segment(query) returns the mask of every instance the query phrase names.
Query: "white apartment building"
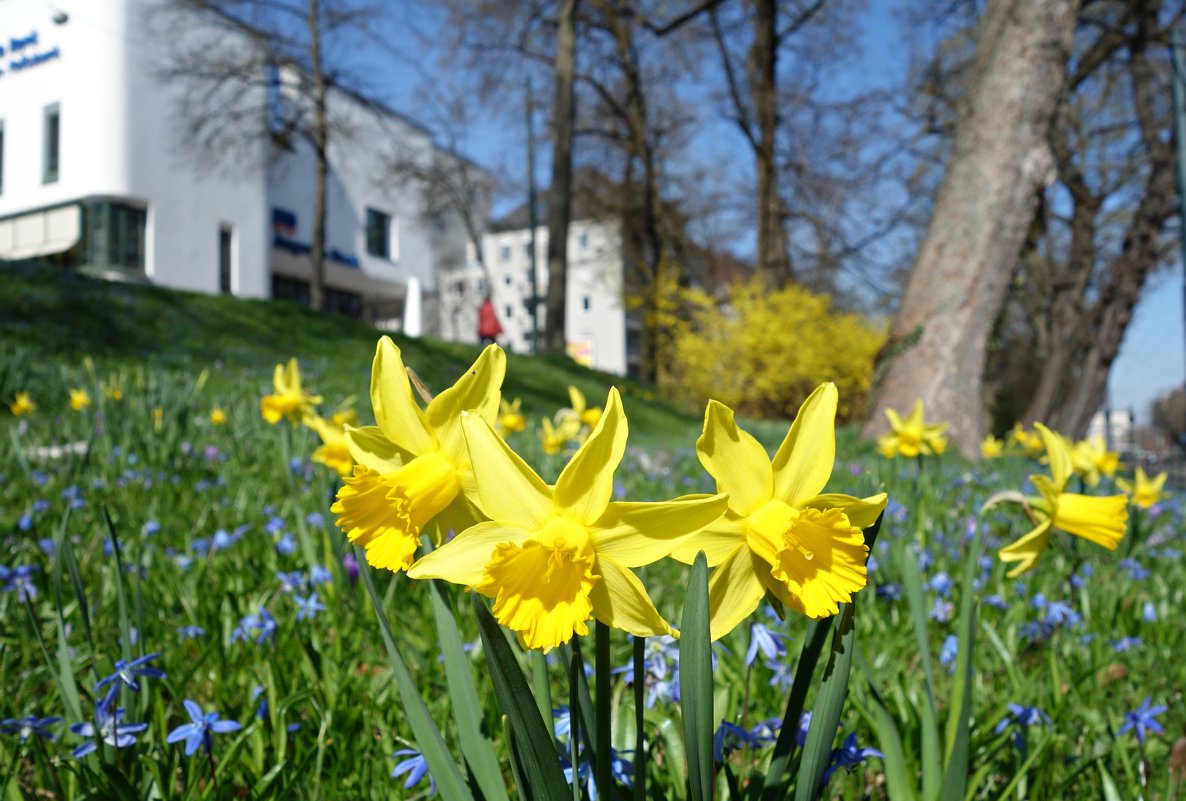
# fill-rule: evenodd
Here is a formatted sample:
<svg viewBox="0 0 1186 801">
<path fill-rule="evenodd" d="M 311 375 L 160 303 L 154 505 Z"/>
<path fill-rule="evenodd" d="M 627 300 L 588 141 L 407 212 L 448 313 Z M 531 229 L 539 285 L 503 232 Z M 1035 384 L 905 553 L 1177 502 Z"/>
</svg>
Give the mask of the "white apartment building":
<svg viewBox="0 0 1186 801">
<path fill-rule="evenodd" d="M 180 46 L 233 50 L 253 47 L 249 38 L 225 21 L 194 15 L 180 24 L 167 18 L 159 0 L 0 0 L 0 260 L 47 258 L 68 267 L 198 292 L 308 300 L 314 185 L 313 152 L 298 139 L 279 148 L 261 118 L 256 136 L 222 159 L 195 153 L 178 110 L 187 90 L 183 79 L 161 77 Z M 426 334 L 435 331 L 436 272 L 464 261 L 466 236 L 455 214 L 429 213 L 425 186 L 392 175 L 392 159 L 429 161 L 458 158 L 436 148 L 429 133 L 404 117 L 343 92 L 330 91 L 329 104 L 336 134 L 330 141 L 325 276 L 328 306 L 338 311 L 400 327 L 408 293 L 425 292 Z M 263 75 L 255 95 L 237 98 L 246 107 L 273 109 L 293 100 L 288 76 L 277 70 L 275 97 L 268 97 Z M 227 110 L 228 127 L 237 118 Z"/>
<path fill-rule="evenodd" d="M 623 262 L 619 223 L 600 220 L 575 220 L 569 226 L 566 319 L 566 341 L 569 355 L 579 363 L 611 374 L 637 374 L 637 324 L 625 310 L 623 300 Z M 482 253 L 485 270 L 473 257 L 465 266 L 441 272 L 440 305 L 441 336 L 456 341 L 477 343 L 477 310 L 487 292 L 490 296 L 504 331 L 498 342 L 512 352 L 531 353 L 533 325 L 531 314 L 531 228 L 511 219 L 493 225 L 482 238 Z M 536 228 L 536 293 L 538 300 L 538 326 L 541 333 L 546 324 L 544 304 L 548 286 L 547 263 L 547 226 Z"/>
</svg>

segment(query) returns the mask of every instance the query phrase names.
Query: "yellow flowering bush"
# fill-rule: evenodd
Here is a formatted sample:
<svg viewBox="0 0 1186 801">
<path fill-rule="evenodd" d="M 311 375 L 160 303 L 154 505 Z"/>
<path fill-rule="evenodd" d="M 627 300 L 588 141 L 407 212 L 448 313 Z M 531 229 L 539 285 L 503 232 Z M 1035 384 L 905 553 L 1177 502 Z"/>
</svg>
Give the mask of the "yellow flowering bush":
<svg viewBox="0 0 1186 801">
<path fill-rule="evenodd" d="M 677 329 L 673 342 L 668 380 L 675 395 L 700 404 L 711 397 L 747 416 L 789 417 L 822 380 L 836 383 L 841 400 L 837 418 L 843 421 L 862 412 L 872 379 L 874 358 L 885 339 L 885 328 L 860 315 L 835 311 L 831 297 L 794 286 L 771 290 L 760 277 L 731 287 L 726 305 L 719 306 L 701 293 L 684 293 L 692 313 Z"/>
</svg>

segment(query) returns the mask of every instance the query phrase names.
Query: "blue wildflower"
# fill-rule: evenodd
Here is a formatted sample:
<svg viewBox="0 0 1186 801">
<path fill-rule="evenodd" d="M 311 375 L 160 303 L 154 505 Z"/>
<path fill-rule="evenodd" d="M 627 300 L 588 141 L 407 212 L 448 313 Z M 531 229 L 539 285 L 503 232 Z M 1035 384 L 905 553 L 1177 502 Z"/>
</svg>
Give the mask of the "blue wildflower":
<svg viewBox="0 0 1186 801">
<path fill-rule="evenodd" d="M 953 634 L 949 634 L 945 639 L 941 647 L 939 658 L 939 665 L 949 667 L 950 672 L 954 672 L 956 658 L 958 651 L 958 638 Z"/>
<path fill-rule="evenodd" d="M 733 752 L 750 744 L 751 738 L 747 730 L 735 724 L 723 720 L 714 735 L 713 744 L 714 762 L 721 763 Z"/>
<path fill-rule="evenodd" d="M 275 549 L 278 554 L 283 555 L 289 555 L 296 551 L 296 543 L 292 534 L 285 532 L 276 543 Z"/>
<path fill-rule="evenodd" d="M 832 750 L 830 764 L 821 779 L 821 786 L 826 785 L 834 772 L 839 769 L 854 766 L 871 757 L 884 758 L 883 754 L 876 749 L 858 747 L 856 732 L 852 732 L 845 739 L 840 748 Z"/>
<path fill-rule="evenodd" d="M 1136 710 L 1126 713 L 1125 718 L 1126 722 L 1117 733 L 1122 734 L 1130 730 L 1134 731 L 1140 744 L 1144 746 L 1146 738 L 1146 730 L 1159 734 L 1164 733 L 1160 723 L 1156 720 L 1157 716 L 1167 711 L 1167 706 L 1161 705 L 1150 707 L 1151 701 L 1151 696 L 1146 696 L 1140 707 Z"/>
<path fill-rule="evenodd" d="M 767 660 L 778 660 L 786 655 L 786 647 L 782 642 L 791 639 L 786 635 L 772 630 L 763 624 L 756 622 L 751 625 L 750 643 L 746 653 L 745 662 L 747 666 L 751 666 L 755 660 L 759 649 Z"/>
<path fill-rule="evenodd" d="M 954 614 L 954 604 L 937 596 L 929 613 L 930 618 L 940 623 L 945 623 L 949 621 Z"/>
<path fill-rule="evenodd" d="M 41 551 L 48 556 L 53 556 L 56 552 L 56 542 L 51 538 L 40 538 L 38 541 L 38 545 Z"/>
<path fill-rule="evenodd" d="M 177 630 L 178 635 L 185 639 L 196 639 L 206 635 L 206 631 L 200 626 L 191 624 L 186 626 L 179 627 Z"/>
<path fill-rule="evenodd" d="M 332 583 L 333 579 L 333 574 L 329 569 L 323 566 L 314 564 L 310 569 L 309 574 L 309 581 L 314 584 Z"/>
<path fill-rule="evenodd" d="M 177 727 L 166 736 L 166 743 L 174 743 L 185 740 L 185 756 L 192 756 L 201 746 L 209 755 L 212 751 L 214 734 L 229 733 L 241 729 L 241 724 L 233 720 L 222 720 L 217 712 L 204 712 L 198 704 L 186 698 L 183 704 L 192 722 Z"/>
<path fill-rule="evenodd" d="M 120 721 L 126 711 L 122 708 L 114 708 L 114 701 L 119 689 L 113 686 L 104 698 L 95 704 L 95 723 L 85 722 L 70 725 L 70 731 L 83 737 L 91 738 L 71 751 L 74 758 L 82 758 L 96 750 L 100 741 L 115 748 L 123 748 L 133 745 L 137 742 L 136 735 L 148 729 L 148 723 L 124 723 Z"/>
<path fill-rule="evenodd" d="M 275 575 L 280 582 L 280 592 L 287 594 L 303 591 L 306 581 L 304 575 L 299 571 L 293 571 L 289 572 L 277 571 Z"/>
<path fill-rule="evenodd" d="M 301 621 L 306 619 L 311 620 L 315 619 L 319 611 L 324 611 L 326 607 L 319 602 L 317 593 L 313 592 L 306 598 L 294 593 L 292 596 L 298 607 L 297 620 Z"/>
<path fill-rule="evenodd" d="M 1007 602 L 998 594 L 991 594 L 983 598 L 983 604 L 1002 610 L 1007 609 Z"/>
<path fill-rule="evenodd" d="M 435 781 L 428 770 L 427 762 L 421 753 L 413 749 L 398 749 L 390 758 L 397 759 L 402 756 L 406 758 L 396 764 L 391 774 L 392 778 L 398 778 L 406 773 L 408 776 L 404 784 L 404 790 L 410 789 L 416 785 L 427 775 L 430 781 L 430 795 L 435 794 Z"/>
<path fill-rule="evenodd" d="M 1146 601 L 1142 607 L 1142 618 L 1145 622 L 1150 623 L 1156 622 L 1158 618 L 1156 607 L 1151 601 Z"/>
<path fill-rule="evenodd" d="M 756 723 L 748 732 L 750 743 L 758 746 L 772 743 L 777 739 L 777 735 L 781 727 L 782 722 L 780 718 L 774 717 Z"/>
<path fill-rule="evenodd" d="M 942 597 L 945 598 L 949 597 L 954 586 L 954 582 L 950 576 L 944 571 L 940 571 L 933 575 L 929 581 L 928 586 Z"/>
<path fill-rule="evenodd" d="M 278 628 L 276 621 L 264 607 L 260 607 L 260 613 L 256 615 L 249 615 L 242 618 L 239 624 L 232 633 L 231 643 L 241 639 L 245 641 L 249 638 L 249 632 L 258 632 L 255 644 L 260 645 L 267 641 L 273 641 Z"/>
<path fill-rule="evenodd" d="M 1014 734 L 1014 742 L 1019 751 L 1024 754 L 1027 746 L 1026 731 L 1029 727 L 1051 723 L 1050 717 L 1044 712 L 1036 707 L 1027 707 L 1014 703 L 1008 703 L 1008 712 L 995 727 L 995 733 L 999 735 L 1011 727 L 1015 729 Z"/>
<path fill-rule="evenodd" d="M 886 582 L 888 583 L 878 585 L 875 590 L 876 596 L 890 601 L 898 601 L 901 597 L 901 590 L 900 585 L 894 582 Z"/>
<path fill-rule="evenodd" d="M 143 524 L 141 532 L 143 536 L 148 537 L 156 534 L 161 530 L 161 526 L 159 522 L 150 519 Z"/>
<path fill-rule="evenodd" d="M 259 702 L 256 711 L 255 716 L 260 719 L 266 717 L 268 710 L 268 705 L 265 693 L 265 689 L 263 685 L 255 685 L 253 688 L 251 698 L 253 702 L 258 699 Z"/>
<path fill-rule="evenodd" d="M 20 531 L 27 532 L 31 530 L 33 526 L 33 518 L 31 514 L 27 513 L 19 517 L 17 525 Z"/>
<path fill-rule="evenodd" d="M 307 514 L 306 519 L 306 525 L 313 527 L 323 527 L 325 524 L 325 518 L 323 514 L 316 511 L 314 511 Z"/>
<path fill-rule="evenodd" d="M 36 599 L 38 591 L 32 580 L 32 575 L 39 570 L 38 565 L 19 565 L 7 573 L 5 578 L 7 582 L 4 588 L 5 592 L 15 592 L 18 600 L 22 603 Z"/>
<path fill-rule="evenodd" d="M 1141 638 L 1137 637 L 1127 637 L 1114 640 L 1112 643 L 1113 648 L 1118 654 L 1140 646 L 1143 644 Z"/>
<path fill-rule="evenodd" d="M 159 678 L 166 678 L 166 673 L 156 668 L 147 666 L 148 663 L 160 657 L 161 653 L 152 653 L 133 660 L 129 662 L 121 659 L 116 661 L 114 667 L 114 673 L 100 680 L 93 689 L 96 693 L 103 687 L 110 683 L 117 682 L 122 684 L 137 692 L 141 689 L 136 677 Z"/>
<path fill-rule="evenodd" d="M 1125 570 L 1130 578 L 1137 581 L 1144 580 L 1150 576 L 1150 571 L 1134 559 L 1130 557 L 1124 559 L 1120 562 L 1120 566 Z"/>
<path fill-rule="evenodd" d="M 51 740 L 55 740 L 56 736 L 48 727 L 61 721 L 61 717 L 48 717 L 40 718 L 30 715 L 20 719 L 6 719 L 0 723 L 0 731 L 12 734 L 17 734 L 21 744 L 25 743 L 33 734 Z"/>
</svg>

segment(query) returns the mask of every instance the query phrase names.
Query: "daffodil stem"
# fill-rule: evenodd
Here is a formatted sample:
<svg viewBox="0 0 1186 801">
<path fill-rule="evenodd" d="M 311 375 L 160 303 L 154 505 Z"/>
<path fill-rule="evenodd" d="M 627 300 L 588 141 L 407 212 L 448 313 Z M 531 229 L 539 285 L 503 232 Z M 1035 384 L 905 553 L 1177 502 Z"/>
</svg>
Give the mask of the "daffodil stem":
<svg viewBox="0 0 1186 801">
<path fill-rule="evenodd" d="M 7 797 L 7 792 L 8 786 L 11 781 L 24 744 L 19 742 L 14 748 L 12 757 L 9 761 L 3 777 L 3 782 L 0 786 L 0 798 Z"/>
<path fill-rule="evenodd" d="M 634 779 L 634 801 L 646 801 L 646 782 L 647 764 L 644 735 L 645 689 L 645 637 L 633 636 L 633 662 L 635 717 Z"/>
<path fill-rule="evenodd" d="M 613 798 L 612 782 L 611 731 L 611 698 L 610 627 L 598 620 L 595 627 L 595 671 L 596 693 L 595 729 L 596 755 L 594 766 L 595 781 L 600 798 Z"/>
<path fill-rule="evenodd" d="M 569 756 L 573 779 L 572 780 L 573 801 L 581 801 L 581 790 L 579 778 L 579 740 L 581 727 L 588 724 L 581 718 L 578 688 L 582 669 L 580 661 L 574 653 L 570 661 L 569 670 Z"/>
<path fill-rule="evenodd" d="M 1141 510 L 1135 505 L 1131 507 L 1131 512 L 1129 519 L 1128 539 L 1125 553 L 1126 557 L 1130 557 L 1135 549 L 1140 532 L 1141 514 Z"/>
</svg>

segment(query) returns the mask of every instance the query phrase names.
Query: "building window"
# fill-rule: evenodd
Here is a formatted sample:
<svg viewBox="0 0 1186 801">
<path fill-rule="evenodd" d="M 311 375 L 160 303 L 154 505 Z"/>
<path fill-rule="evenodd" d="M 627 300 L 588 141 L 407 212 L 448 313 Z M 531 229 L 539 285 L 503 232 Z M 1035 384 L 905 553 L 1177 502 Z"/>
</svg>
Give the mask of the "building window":
<svg viewBox="0 0 1186 801">
<path fill-rule="evenodd" d="M 45 108 L 44 114 L 43 137 L 43 185 L 57 182 L 59 175 L 60 143 L 60 110 L 58 105 L 54 104 Z"/>
<path fill-rule="evenodd" d="M 82 204 L 81 260 L 83 264 L 117 267 L 143 272 L 145 268 L 145 237 L 147 213 L 145 209 L 114 203 L 98 201 Z"/>
<path fill-rule="evenodd" d="M 584 311 L 589 311 L 591 308 L 591 297 L 585 294 L 582 298 L 582 307 Z"/>
<path fill-rule="evenodd" d="M 513 280 L 511 274 L 504 274 L 504 285 L 508 287 L 512 285 Z"/>
<path fill-rule="evenodd" d="M 477 290 L 479 294 L 485 292 L 486 288 L 485 282 L 484 278 L 478 278 L 476 284 Z"/>
<path fill-rule="evenodd" d="M 233 232 L 230 226 L 221 226 L 219 232 L 219 291 L 223 294 L 230 294 L 232 290 L 232 267 L 233 245 Z"/>
<path fill-rule="evenodd" d="M 579 249 L 583 251 L 588 248 L 588 232 L 582 232 L 579 236 Z"/>
<path fill-rule="evenodd" d="M 289 300 L 306 307 L 310 305 L 309 282 L 278 275 L 272 275 L 272 297 L 276 299 Z"/>
<path fill-rule="evenodd" d="M 325 291 L 325 310 L 361 320 L 362 314 L 362 302 L 361 297 L 358 293 L 327 287 Z"/>
<path fill-rule="evenodd" d="M 0 121 L 0 194 L 3 194 L 4 162 L 4 126 L 3 121 Z"/>
<path fill-rule="evenodd" d="M 367 252 L 371 255 L 383 258 L 390 258 L 390 244 L 391 216 L 374 209 L 368 207 L 366 215 L 366 232 Z"/>
<path fill-rule="evenodd" d="M 509 320 L 512 316 L 513 307 L 511 305 L 507 305 L 504 307 L 505 311 L 504 318 Z"/>
<path fill-rule="evenodd" d="M 502 245 L 500 252 L 500 257 L 501 261 L 506 262 L 510 261 L 511 255 L 511 247 L 508 245 Z"/>
<path fill-rule="evenodd" d="M 530 241 L 523 244 L 523 251 L 525 259 L 530 259 L 532 254 Z"/>
</svg>

